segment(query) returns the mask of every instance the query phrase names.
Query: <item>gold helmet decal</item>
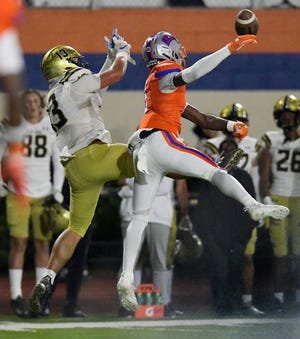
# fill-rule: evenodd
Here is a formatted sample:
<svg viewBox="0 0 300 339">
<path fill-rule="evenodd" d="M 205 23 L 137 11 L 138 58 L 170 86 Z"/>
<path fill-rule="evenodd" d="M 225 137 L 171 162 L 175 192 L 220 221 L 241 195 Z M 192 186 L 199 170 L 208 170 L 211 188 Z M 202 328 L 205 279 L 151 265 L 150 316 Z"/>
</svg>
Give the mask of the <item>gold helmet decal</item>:
<svg viewBox="0 0 300 339">
<path fill-rule="evenodd" d="M 41 68 L 44 75 L 48 81 L 59 76 L 66 72 L 67 70 L 82 67 L 84 66 L 81 63 L 82 55 L 73 48 L 69 46 L 61 45 L 54 47 L 47 52 L 44 56 L 42 60 Z"/>
</svg>

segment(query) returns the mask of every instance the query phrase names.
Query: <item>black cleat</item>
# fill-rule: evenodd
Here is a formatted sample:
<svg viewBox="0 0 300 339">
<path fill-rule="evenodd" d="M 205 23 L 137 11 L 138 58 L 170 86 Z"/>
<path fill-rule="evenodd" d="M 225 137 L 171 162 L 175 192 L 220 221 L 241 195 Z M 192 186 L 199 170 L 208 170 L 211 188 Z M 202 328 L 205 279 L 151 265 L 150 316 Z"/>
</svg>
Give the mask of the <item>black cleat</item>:
<svg viewBox="0 0 300 339">
<path fill-rule="evenodd" d="M 39 283 L 35 286 L 28 299 L 28 306 L 31 312 L 36 315 L 42 315 L 42 313 L 45 309 L 47 305 L 49 297 L 51 296 L 52 290 L 51 280 L 50 276 L 47 275 L 41 279 Z"/>
<path fill-rule="evenodd" d="M 235 167 L 238 165 L 244 153 L 242 149 L 238 148 L 236 148 L 227 154 L 223 156 L 221 154 L 220 158 L 216 161 L 219 166 L 229 172 Z"/>
<path fill-rule="evenodd" d="M 29 316 L 30 315 L 24 300 L 21 296 L 19 296 L 15 299 L 12 299 L 11 302 L 11 306 L 15 314 L 19 317 L 24 318 L 28 318 Z"/>
</svg>

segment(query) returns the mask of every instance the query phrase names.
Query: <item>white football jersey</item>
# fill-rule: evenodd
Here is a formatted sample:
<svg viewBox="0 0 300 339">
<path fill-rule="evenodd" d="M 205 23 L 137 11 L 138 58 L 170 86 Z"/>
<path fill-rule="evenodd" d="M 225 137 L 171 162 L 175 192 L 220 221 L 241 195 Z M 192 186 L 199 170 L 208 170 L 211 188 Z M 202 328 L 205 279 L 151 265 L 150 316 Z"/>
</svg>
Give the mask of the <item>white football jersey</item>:
<svg viewBox="0 0 300 339">
<path fill-rule="evenodd" d="M 262 147 L 268 147 L 270 151 L 271 157 L 272 182 L 269 194 L 290 197 L 300 197 L 300 137 L 293 141 L 287 141 L 282 130 L 279 131 L 270 131 L 265 133 L 261 140 Z"/>
<path fill-rule="evenodd" d="M 243 156 L 238 165 L 239 167 L 244 169 L 251 175 L 254 185 L 256 193 L 257 198 L 259 198 L 259 188 L 258 190 L 259 183 L 259 179 L 257 159 L 257 153 L 256 146 L 258 141 L 255 137 L 247 136 L 238 143 L 238 147 L 242 149 L 244 152 Z M 226 135 L 222 134 L 222 135 L 206 140 L 204 152 L 209 155 L 216 160 L 219 155 L 219 148 L 222 142 L 226 139 Z"/>
<path fill-rule="evenodd" d="M 62 165 L 60 164 L 59 153 L 56 143 L 56 139 L 55 134 L 51 126 L 49 117 L 46 115 L 36 124 L 31 123 L 23 119 L 22 125 L 24 134 L 24 145 L 25 143 L 24 154 L 25 180 L 24 194 L 29 197 L 36 198 L 44 197 L 53 193 L 53 191 L 61 191 L 64 180 L 64 170 Z M 15 192 L 13 184 L 9 181 L 8 188 L 10 191 Z M 53 170 L 53 185 L 51 181 L 51 160 L 52 158 Z"/>
<path fill-rule="evenodd" d="M 89 145 L 93 140 L 98 139 L 106 143 L 111 143 L 111 138 L 110 133 L 105 127 L 103 119 L 100 113 L 102 102 L 100 89 L 100 79 L 99 74 L 93 74 L 90 70 L 83 68 L 77 68 L 65 73 L 51 84 L 47 99 L 47 108 L 53 129 L 56 131 L 58 148 L 63 156 L 70 156 L 79 150 Z"/>
</svg>

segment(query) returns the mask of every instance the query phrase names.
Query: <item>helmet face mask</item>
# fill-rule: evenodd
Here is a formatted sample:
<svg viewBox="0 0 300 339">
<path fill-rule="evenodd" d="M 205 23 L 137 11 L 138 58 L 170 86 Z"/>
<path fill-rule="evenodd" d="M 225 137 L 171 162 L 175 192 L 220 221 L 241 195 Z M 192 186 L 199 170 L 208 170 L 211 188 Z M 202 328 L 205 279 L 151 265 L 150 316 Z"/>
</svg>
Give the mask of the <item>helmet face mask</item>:
<svg viewBox="0 0 300 339">
<path fill-rule="evenodd" d="M 44 56 L 42 60 L 42 64 L 41 66 L 44 76 L 49 80 L 53 79 L 61 75 L 67 71 L 67 70 L 76 68 L 87 67 L 87 65 L 81 62 L 83 56 L 72 47 L 63 45 L 58 46 L 54 47 L 47 52 Z"/>
<path fill-rule="evenodd" d="M 142 55 L 144 60 L 149 68 L 150 68 L 159 62 L 165 60 L 172 60 L 185 67 L 186 63 L 187 54 L 185 49 L 179 42 L 176 37 L 165 31 L 162 31 L 151 35 L 146 39 L 142 48 Z"/>
<path fill-rule="evenodd" d="M 239 103 L 234 103 L 224 107 L 220 113 L 220 117 L 227 120 L 239 121 L 243 122 L 248 125 L 249 124 L 248 113 L 246 109 Z"/>
<path fill-rule="evenodd" d="M 277 127 L 281 128 L 286 132 L 298 126 L 300 122 L 300 104 L 298 99 L 293 95 L 287 95 L 283 97 L 282 97 L 275 103 L 273 112 L 273 116 L 276 123 Z M 283 113 L 286 113 L 289 112 L 293 114 L 293 118 L 292 120 L 290 115 Z"/>
</svg>

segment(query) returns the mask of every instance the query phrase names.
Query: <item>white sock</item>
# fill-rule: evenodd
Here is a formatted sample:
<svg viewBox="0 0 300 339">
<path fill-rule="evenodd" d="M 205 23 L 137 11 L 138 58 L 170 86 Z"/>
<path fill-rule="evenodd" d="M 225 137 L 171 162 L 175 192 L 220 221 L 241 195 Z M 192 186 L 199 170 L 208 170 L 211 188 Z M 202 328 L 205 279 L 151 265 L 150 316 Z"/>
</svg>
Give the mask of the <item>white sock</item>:
<svg viewBox="0 0 300 339">
<path fill-rule="evenodd" d="M 44 276 L 48 276 L 46 275 L 50 276 L 51 280 L 51 283 L 53 286 L 55 278 L 57 274 L 56 272 L 50 269 L 46 269 L 44 275 Z"/>
<path fill-rule="evenodd" d="M 252 295 L 250 294 L 243 294 L 242 296 L 242 300 L 243 304 L 252 304 Z"/>
<path fill-rule="evenodd" d="M 144 231 L 147 225 L 146 221 L 138 220 L 133 218 L 128 227 L 127 230 L 123 245 L 123 272 L 126 272 L 128 279 L 132 282 L 134 281 L 134 277 L 133 273 L 136 261 L 138 257 L 143 240 L 144 236 Z"/>
<path fill-rule="evenodd" d="M 36 267 L 35 269 L 35 273 L 36 283 L 37 283 L 45 276 L 46 268 L 47 267 Z"/>
<path fill-rule="evenodd" d="M 23 297 L 22 290 L 22 281 L 23 269 L 9 269 L 9 279 L 10 287 L 11 299 L 13 300 L 17 298 L 19 296 Z"/>
</svg>

